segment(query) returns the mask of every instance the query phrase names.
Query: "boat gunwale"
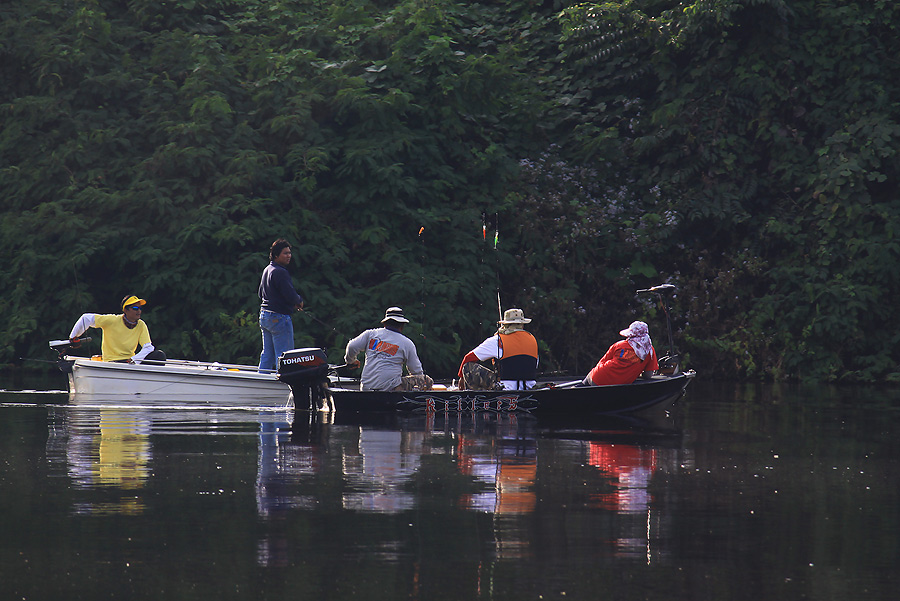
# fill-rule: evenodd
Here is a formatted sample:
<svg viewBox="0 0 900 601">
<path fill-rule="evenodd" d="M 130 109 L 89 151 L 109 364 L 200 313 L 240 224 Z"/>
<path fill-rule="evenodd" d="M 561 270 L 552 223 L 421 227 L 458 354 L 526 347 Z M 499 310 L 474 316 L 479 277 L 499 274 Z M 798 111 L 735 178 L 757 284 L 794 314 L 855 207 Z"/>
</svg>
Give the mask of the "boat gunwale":
<svg viewBox="0 0 900 601">
<path fill-rule="evenodd" d="M 73 367 L 103 370 L 179 375 L 191 376 L 207 375 L 228 378 L 248 378 L 253 380 L 278 381 L 275 372 L 259 372 L 257 367 L 253 366 L 207 362 L 198 362 L 186 360 L 168 360 L 164 362 L 143 362 L 139 364 L 114 362 L 97 361 L 89 358 L 81 357 L 76 358 L 70 357 L 69 360 L 73 361 Z"/>
<path fill-rule="evenodd" d="M 643 386 L 685 379 L 685 387 L 696 376 L 696 372 L 691 370 L 670 375 L 658 374 L 646 379 L 640 379 L 628 384 L 605 385 L 599 386 L 575 386 L 557 387 L 549 386 L 540 388 L 534 387 L 529 389 L 513 390 L 483 390 L 453 389 L 398 391 L 381 391 L 363 390 L 329 385 L 325 387 L 328 392 L 342 394 L 347 393 L 370 394 L 395 394 L 399 395 L 410 394 L 433 394 L 438 395 L 467 393 L 512 394 L 532 394 L 537 393 L 543 396 L 549 393 L 555 395 L 561 392 L 579 390 L 592 391 L 631 388 L 637 386 Z M 555 382 L 571 384 L 574 380 L 563 378 L 555 379 L 544 382 Z M 358 378 L 351 381 L 359 384 Z M 340 379 L 346 383 L 347 378 Z"/>
</svg>

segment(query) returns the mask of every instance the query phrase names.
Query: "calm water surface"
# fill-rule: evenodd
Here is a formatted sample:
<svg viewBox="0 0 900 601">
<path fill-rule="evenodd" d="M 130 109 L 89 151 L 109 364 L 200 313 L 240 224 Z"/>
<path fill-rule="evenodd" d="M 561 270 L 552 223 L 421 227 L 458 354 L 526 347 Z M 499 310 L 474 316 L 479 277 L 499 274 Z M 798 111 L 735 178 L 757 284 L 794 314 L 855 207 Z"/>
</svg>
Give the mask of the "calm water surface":
<svg viewBox="0 0 900 601">
<path fill-rule="evenodd" d="M 892 388 L 725 386 L 696 381 L 670 416 L 653 420 L 545 421 L 526 417 L 440 414 L 429 417 L 310 417 L 305 412 L 197 411 L 72 407 L 61 394 L 12 392 L 23 385 L 0 377 L 0 482 L 0 600 L 88 599 L 495 600 L 818 600 L 895 599 L 900 588 L 900 390 Z M 34 389 L 63 389 L 66 383 L 50 379 L 31 384 Z"/>
</svg>

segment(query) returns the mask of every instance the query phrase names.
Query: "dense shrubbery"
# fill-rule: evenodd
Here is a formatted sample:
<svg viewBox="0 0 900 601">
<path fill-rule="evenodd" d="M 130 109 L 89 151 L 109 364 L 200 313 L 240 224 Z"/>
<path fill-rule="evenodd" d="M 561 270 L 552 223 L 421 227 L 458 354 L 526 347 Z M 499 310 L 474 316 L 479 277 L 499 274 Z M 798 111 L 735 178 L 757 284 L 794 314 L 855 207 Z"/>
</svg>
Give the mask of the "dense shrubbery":
<svg viewBox="0 0 900 601">
<path fill-rule="evenodd" d="M 711 0 L 684 6 L 668 2 L 622 2 L 570 10 L 568 47 L 602 75 L 583 102 L 597 108 L 598 117 L 583 125 L 589 141 L 612 139 L 638 194 L 656 184 L 662 202 L 676 214 L 672 234 L 653 248 L 649 263 L 681 286 L 679 310 L 685 317 L 684 338 L 695 362 L 717 372 L 760 377 L 809 377 L 869 380 L 897 378 L 898 336 L 889 312 L 898 288 L 897 198 L 898 184 L 896 77 L 897 27 L 900 9 L 892 2 L 823 2 L 772 0 Z"/>
<path fill-rule="evenodd" d="M 151 300 L 147 318 L 156 342 L 172 355 L 233 361 L 249 361 L 259 351 L 255 288 L 270 240 L 282 235 L 295 243 L 293 272 L 310 310 L 296 318 L 298 344 L 326 345 L 335 361 L 348 337 L 376 322 L 387 304 L 401 304 L 414 319 L 413 335 L 429 371 L 449 376 L 463 353 L 492 331 L 499 294 L 504 307 L 520 305 L 534 318 L 546 369 L 585 371 L 632 318 L 647 318 L 663 347 L 662 319 L 650 299 L 635 299 L 634 290 L 667 280 L 680 287 L 675 302 L 682 348 L 705 374 L 873 380 L 896 378 L 900 337 L 889 312 L 898 289 L 897 78 L 899 8 L 889 1 L 826 3 L 809 0 L 700 0 L 688 5 L 656 0 L 565 6 L 509 0 L 500 4 L 231 1 L 149 3 L 18 1 L 0 5 L 0 137 L 1 361 L 46 356 L 46 339 L 64 336 L 81 311 L 112 312 L 126 291 Z"/>
</svg>

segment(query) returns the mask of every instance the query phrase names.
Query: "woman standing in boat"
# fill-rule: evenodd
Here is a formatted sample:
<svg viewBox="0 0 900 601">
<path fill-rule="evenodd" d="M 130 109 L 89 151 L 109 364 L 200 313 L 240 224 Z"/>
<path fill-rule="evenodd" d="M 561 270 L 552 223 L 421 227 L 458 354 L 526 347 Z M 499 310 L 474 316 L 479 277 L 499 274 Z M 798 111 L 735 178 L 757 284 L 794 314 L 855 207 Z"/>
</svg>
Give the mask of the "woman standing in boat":
<svg viewBox="0 0 900 601">
<path fill-rule="evenodd" d="M 292 258 L 291 246 L 285 239 L 279 238 L 271 244 L 269 256 L 270 262 L 263 272 L 257 293 L 261 301 L 259 323 L 262 335 L 262 348 L 258 368 L 259 372 L 270 372 L 275 370 L 277 358 L 283 353 L 294 348 L 294 334 L 291 316 L 294 310 L 303 310 L 304 300 L 293 287 L 290 274 L 286 268 Z"/>
<path fill-rule="evenodd" d="M 619 332 L 626 338 L 612 345 L 598 363 L 584 379 L 584 384 L 597 386 L 604 385 L 629 384 L 635 381 L 639 376 L 650 377 L 659 368 L 656 353 L 651 341 L 647 324 L 641 321 L 635 321 L 626 329 Z"/>
</svg>

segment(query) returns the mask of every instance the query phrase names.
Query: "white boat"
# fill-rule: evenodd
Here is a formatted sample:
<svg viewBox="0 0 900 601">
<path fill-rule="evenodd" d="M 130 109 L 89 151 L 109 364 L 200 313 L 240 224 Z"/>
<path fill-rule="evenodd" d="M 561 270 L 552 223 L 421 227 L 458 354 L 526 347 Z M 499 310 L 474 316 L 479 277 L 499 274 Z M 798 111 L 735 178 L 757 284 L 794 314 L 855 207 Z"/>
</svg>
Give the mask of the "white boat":
<svg viewBox="0 0 900 601">
<path fill-rule="evenodd" d="M 140 364 L 107 362 L 85 358 L 68 357 L 59 360 L 60 368 L 68 374 L 70 402 L 81 404 L 177 406 L 283 409 L 293 407 L 293 400 L 290 387 L 277 379 L 275 373 L 259 373 L 255 366 L 238 365 L 170 359 L 159 363 L 146 361 Z"/>
</svg>

